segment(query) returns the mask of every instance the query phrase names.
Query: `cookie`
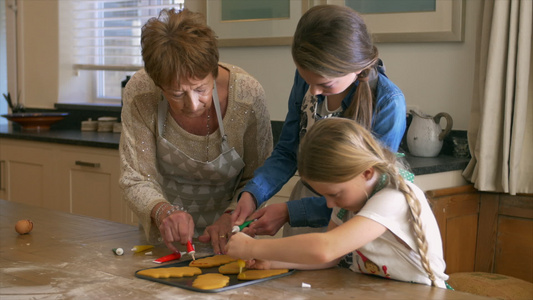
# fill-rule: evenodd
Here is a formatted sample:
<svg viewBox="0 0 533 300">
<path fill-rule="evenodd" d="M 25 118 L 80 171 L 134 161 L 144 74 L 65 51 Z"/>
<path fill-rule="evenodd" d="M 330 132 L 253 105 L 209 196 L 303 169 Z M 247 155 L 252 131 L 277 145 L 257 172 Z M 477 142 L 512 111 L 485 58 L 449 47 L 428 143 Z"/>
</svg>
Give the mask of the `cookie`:
<svg viewBox="0 0 533 300">
<path fill-rule="evenodd" d="M 290 270 L 287 269 L 273 269 L 269 270 L 248 270 L 244 271 L 236 277 L 240 280 L 255 280 L 269 277 L 279 275 L 285 273 L 286 273 Z"/>
<path fill-rule="evenodd" d="M 235 261 L 224 265 L 220 266 L 218 270 L 220 274 L 239 274 L 241 269 L 237 261 Z"/>
<path fill-rule="evenodd" d="M 192 287 L 200 289 L 208 290 L 209 289 L 216 289 L 224 287 L 229 283 L 230 278 L 221 274 L 217 273 L 209 273 L 207 274 L 200 275 L 192 282 Z"/>
<path fill-rule="evenodd" d="M 189 263 L 189 266 L 193 267 L 206 268 L 217 267 L 226 264 L 230 262 L 236 261 L 236 259 L 229 257 L 231 256 L 225 255 L 214 255 L 216 256 L 212 256 L 198 259 L 194 260 Z"/>
<path fill-rule="evenodd" d="M 137 272 L 138 275 L 141 275 L 156 278 L 184 277 L 188 277 L 200 274 L 203 272 L 197 267 L 190 267 L 184 266 L 186 267 L 178 267 L 158 268 L 154 268 L 142 270 Z"/>
</svg>

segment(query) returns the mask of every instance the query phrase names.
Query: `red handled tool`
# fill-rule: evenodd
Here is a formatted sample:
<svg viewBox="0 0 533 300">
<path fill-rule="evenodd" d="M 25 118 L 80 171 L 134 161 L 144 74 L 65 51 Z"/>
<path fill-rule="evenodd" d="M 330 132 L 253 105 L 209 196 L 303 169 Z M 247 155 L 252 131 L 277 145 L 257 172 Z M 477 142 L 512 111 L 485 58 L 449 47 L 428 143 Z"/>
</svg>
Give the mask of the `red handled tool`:
<svg viewBox="0 0 533 300">
<path fill-rule="evenodd" d="M 180 259 L 185 252 L 181 253 L 179 252 L 177 253 L 173 253 L 169 255 L 159 258 L 153 261 L 155 263 L 162 263 L 166 262 Z"/>
</svg>

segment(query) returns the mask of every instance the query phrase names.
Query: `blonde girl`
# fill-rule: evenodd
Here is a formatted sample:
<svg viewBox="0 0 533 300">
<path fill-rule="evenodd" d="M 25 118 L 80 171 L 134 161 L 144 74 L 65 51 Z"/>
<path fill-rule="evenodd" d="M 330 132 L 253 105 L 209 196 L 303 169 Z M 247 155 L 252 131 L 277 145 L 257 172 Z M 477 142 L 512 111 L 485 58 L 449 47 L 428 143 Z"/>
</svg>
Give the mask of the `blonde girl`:
<svg viewBox="0 0 533 300">
<path fill-rule="evenodd" d="M 327 232 L 303 234 L 279 239 L 254 239 L 242 233 L 235 234 L 227 243 L 226 250 L 229 255 L 249 260 L 250 268 L 267 269 L 279 268 L 314 269 L 333 267 L 341 262 L 353 271 L 393 279 L 430 285 L 445 288 L 445 281 L 449 277 L 444 273 L 445 267 L 442 251 L 442 243 L 438 226 L 423 192 L 405 178 L 408 173 L 397 166 L 395 154 L 380 145 L 367 130 L 352 120 L 341 118 L 330 118 L 316 122 L 303 139 L 298 157 L 298 169 L 303 182 L 318 194 L 325 197 L 329 208 L 333 208 L 331 219 Z"/>
</svg>

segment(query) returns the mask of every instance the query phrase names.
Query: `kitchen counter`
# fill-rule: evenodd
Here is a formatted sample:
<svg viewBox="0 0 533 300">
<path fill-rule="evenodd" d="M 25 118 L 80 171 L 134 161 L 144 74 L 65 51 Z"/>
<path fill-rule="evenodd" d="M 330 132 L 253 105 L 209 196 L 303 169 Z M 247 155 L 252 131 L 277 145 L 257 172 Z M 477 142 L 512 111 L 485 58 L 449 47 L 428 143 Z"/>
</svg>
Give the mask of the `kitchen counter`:
<svg viewBox="0 0 533 300">
<path fill-rule="evenodd" d="M 105 148 L 118 149 L 120 138 L 120 133 L 92 132 L 84 132 L 78 129 L 61 129 L 38 132 L 26 131 L 20 130 L 18 126 L 6 125 L 0 125 L 0 138 L 6 138 L 26 140 L 74 145 Z M 442 154 L 437 157 L 429 158 L 416 157 L 406 154 L 406 159 L 412 170 L 415 175 L 420 175 L 459 170 L 463 170 L 467 165 L 470 159 L 468 158 L 456 158 L 450 155 L 446 155 Z"/>
<path fill-rule="evenodd" d="M 488 298 L 475 295 L 417 284 L 406 283 L 355 273 L 347 269 L 337 268 L 314 271 L 297 271 L 291 275 L 218 293 L 200 293 L 137 278 L 133 275 L 136 270 L 158 266 L 151 261 L 158 257 L 169 254 L 169 250 L 162 246 L 156 246 L 152 251 L 155 256 L 147 256 L 141 253 L 134 253 L 129 250 L 136 245 L 146 244 L 142 231 L 134 226 L 56 211 L 4 200 L 0 200 L 0 263 L 2 270 L 0 277 L 0 298 L 15 299 L 69 299 L 73 298 L 96 299 L 196 299 L 200 297 L 204 299 L 332 299 L 464 299 L 479 300 Z M 35 228 L 29 234 L 20 235 L 14 231 L 14 224 L 21 219 L 32 219 Z M 196 242 L 197 258 L 211 254 L 209 246 Z M 113 255 L 112 248 L 122 247 L 126 253 L 121 256 Z M 312 287 L 302 287 L 302 283 L 307 283 Z"/>
<path fill-rule="evenodd" d="M 450 155 L 440 154 L 439 156 L 430 158 L 420 157 L 416 157 L 406 153 L 405 158 L 410 167 L 412 172 L 416 175 L 423 175 L 444 172 L 460 170 L 464 170 L 468 164 L 471 158 L 457 158 Z"/>
<path fill-rule="evenodd" d="M 120 133 L 104 132 L 92 132 L 82 131 L 79 129 L 52 129 L 45 131 L 29 131 L 21 130 L 19 126 L 5 125 L 0 125 L 0 138 L 6 138 L 54 143 L 83 146 L 103 148 L 118 149 L 120 138 Z"/>
</svg>

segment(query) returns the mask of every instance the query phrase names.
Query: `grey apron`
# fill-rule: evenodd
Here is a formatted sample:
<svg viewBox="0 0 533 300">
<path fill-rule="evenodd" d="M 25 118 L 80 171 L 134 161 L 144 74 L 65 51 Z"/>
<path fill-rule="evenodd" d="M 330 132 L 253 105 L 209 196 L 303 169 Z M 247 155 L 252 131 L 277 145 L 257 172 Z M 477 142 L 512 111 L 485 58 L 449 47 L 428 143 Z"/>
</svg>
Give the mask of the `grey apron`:
<svg viewBox="0 0 533 300">
<path fill-rule="evenodd" d="M 341 115 L 342 111 L 325 116 L 320 116 L 318 113 L 318 100 L 316 96 L 310 94 L 308 89 L 305 95 L 301 106 L 300 129 L 299 138 L 301 140 L 312 125 L 319 119 Z M 320 197 L 302 184 L 301 180 L 298 180 L 295 185 L 288 200 L 288 201 L 297 200 L 308 197 Z M 319 228 L 305 227 L 291 227 L 288 223 L 283 226 L 283 236 L 289 236 L 306 233 L 317 232 L 324 232 L 328 226 Z"/>
<path fill-rule="evenodd" d="M 206 227 L 210 225 L 220 217 L 231 202 L 241 177 L 245 163 L 235 149 L 229 147 L 222 120 L 222 116 L 216 86 L 213 92 L 213 103 L 215 107 L 221 138 L 221 154 L 212 161 L 205 162 L 193 159 L 162 137 L 168 110 L 168 102 L 163 96 L 158 106 L 158 127 L 159 135 L 157 139 L 157 158 L 159 170 L 161 177 L 161 185 L 167 199 L 171 203 L 182 206 L 192 215 L 195 225 L 195 237 L 201 235 Z"/>
<path fill-rule="evenodd" d="M 308 89 L 302 102 L 300 117 L 300 127 L 299 138 L 302 139 L 306 133 L 317 120 L 325 118 L 341 116 L 344 110 L 342 109 L 339 111 L 322 116 L 317 112 L 319 111 L 318 104 L 318 98 L 310 93 Z M 295 184 L 288 201 L 297 200 L 308 197 L 317 197 L 319 196 L 303 185 L 300 180 Z M 288 224 L 283 225 L 283 236 L 289 236 L 303 233 L 318 232 L 326 231 L 327 227 L 318 228 L 306 227 L 292 227 Z M 370 79 L 369 81 L 373 94 L 376 94 L 376 89 L 378 77 L 378 71 L 374 68 L 372 68 L 369 75 Z M 323 101 L 321 105 L 325 105 Z"/>
</svg>

